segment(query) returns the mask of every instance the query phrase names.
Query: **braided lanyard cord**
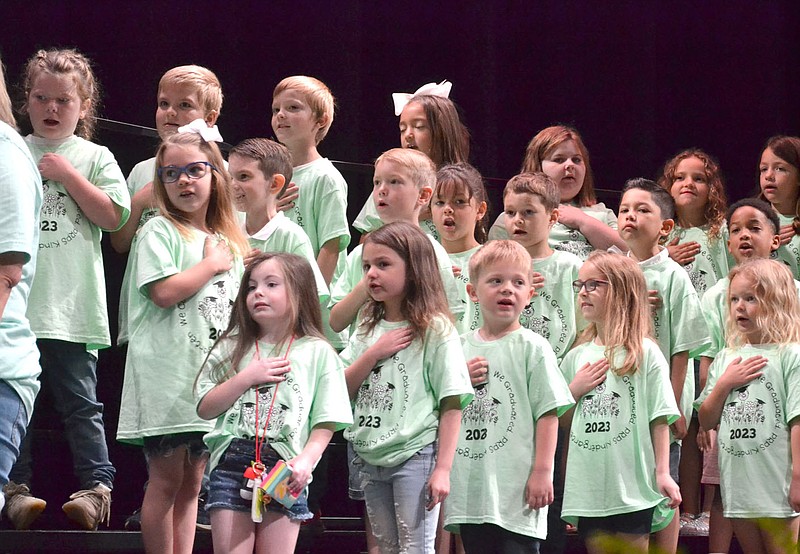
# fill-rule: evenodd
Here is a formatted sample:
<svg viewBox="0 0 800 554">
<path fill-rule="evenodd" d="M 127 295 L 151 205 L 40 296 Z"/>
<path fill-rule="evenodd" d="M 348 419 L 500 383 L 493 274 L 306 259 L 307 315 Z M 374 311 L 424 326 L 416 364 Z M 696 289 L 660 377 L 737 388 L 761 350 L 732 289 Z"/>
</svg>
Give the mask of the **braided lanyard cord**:
<svg viewBox="0 0 800 554">
<path fill-rule="evenodd" d="M 268 411 L 262 434 L 259 436 L 259 395 L 258 388 L 256 388 L 255 411 L 256 430 L 255 445 L 255 460 L 254 467 L 259 473 L 264 471 L 265 467 L 261 460 L 261 450 L 266 441 L 268 426 L 272 414 L 275 401 L 277 396 L 278 388 L 280 383 L 276 383 L 275 389 L 273 395 Z M 295 337 L 292 335 L 283 359 L 287 359 L 291 347 Z M 257 340 L 256 343 L 256 354 L 260 361 L 260 352 Z"/>
</svg>

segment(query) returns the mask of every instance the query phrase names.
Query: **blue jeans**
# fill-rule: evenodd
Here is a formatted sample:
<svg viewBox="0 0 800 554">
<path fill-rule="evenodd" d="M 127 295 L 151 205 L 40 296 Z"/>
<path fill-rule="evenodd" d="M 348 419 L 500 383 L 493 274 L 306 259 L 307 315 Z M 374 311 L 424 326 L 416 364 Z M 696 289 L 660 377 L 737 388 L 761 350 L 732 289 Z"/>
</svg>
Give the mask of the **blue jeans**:
<svg viewBox="0 0 800 554">
<path fill-rule="evenodd" d="M 71 451 L 74 470 L 82 489 L 90 489 L 100 482 L 112 489 L 115 470 L 110 463 L 102 415 L 104 406 L 96 398 L 97 377 L 96 372 L 96 358 L 85 350 L 85 345 L 50 339 L 41 339 L 36 341 L 41 355 L 42 374 L 41 379 L 43 387 L 47 389 L 63 422 L 65 435 Z M 30 483 L 32 472 L 29 440 L 24 440 L 19 460 L 11 472 L 11 479 L 19 483 Z"/>
<path fill-rule="evenodd" d="M 372 528 L 383 554 L 421 554 L 433 553 L 440 505 L 429 511 L 425 509 L 427 498 L 427 484 L 435 463 L 434 445 L 430 444 L 422 449 L 405 462 L 395 467 L 382 467 L 364 463 L 362 471 L 366 507 Z"/>
<path fill-rule="evenodd" d="M 5 382 L 0 380 L 0 486 L 5 485 L 9 479 L 9 474 L 19 454 L 21 444 L 27 428 L 27 414 L 25 406 L 16 391 Z"/>
</svg>

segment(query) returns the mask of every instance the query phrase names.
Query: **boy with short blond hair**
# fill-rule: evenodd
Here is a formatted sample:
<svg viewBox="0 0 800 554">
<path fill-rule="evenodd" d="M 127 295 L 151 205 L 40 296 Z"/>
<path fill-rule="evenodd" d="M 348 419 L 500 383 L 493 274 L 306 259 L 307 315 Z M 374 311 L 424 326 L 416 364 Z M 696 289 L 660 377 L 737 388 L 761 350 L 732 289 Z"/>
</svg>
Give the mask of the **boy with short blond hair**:
<svg viewBox="0 0 800 554">
<path fill-rule="evenodd" d="M 462 423 L 451 476 L 451 492 L 445 503 L 445 529 L 460 533 L 467 552 L 510 551 L 538 551 L 538 543 L 546 538 L 548 506 L 553 500 L 553 470 L 559 416 L 575 404 L 548 341 L 520 325 L 520 316 L 533 294 L 531 258 L 524 248 L 514 241 L 497 239 L 482 246 L 472 257 L 469 264 L 470 282 L 467 286 L 471 298 L 478 303 L 483 314 L 482 328 L 462 334 L 462 344 L 475 391 L 475 398 L 462 412 Z"/>
<path fill-rule="evenodd" d="M 330 89 L 318 79 L 306 76 L 294 76 L 283 79 L 273 91 L 271 124 L 278 141 L 287 147 L 292 156 L 294 171 L 293 181 L 297 186 L 297 199 L 287 211 L 287 216 L 304 230 L 309 237 L 319 267 L 327 284 L 343 270 L 347 247 L 350 241 L 349 224 L 347 220 L 347 184 L 343 177 L 330 161 L 319 154 L 317 147 L 326 135 L 333 121 L 335 101 Z"/>
<path fill-rule="evenodd" d="M 523 173 L 512 178 L 505 187 L 503 195 L 506 230 L 510 239 L 522 245 L 532 258 L 533 268 L 544 277 L 544 285 L 521 313 L 521 324 L 547 339 L 560 361 L 566 353 L 576 338 L 578 325 L 576 297 L 571 284 L 578 276 L 578 271 L 582 263 L 581 259 L 572 253 L 554 250 L 548 243 L 549 232 L 558 219 L 558 210 L 560 194 L 557 186 L 552 179 L 543 173 Z"/>
</svg>

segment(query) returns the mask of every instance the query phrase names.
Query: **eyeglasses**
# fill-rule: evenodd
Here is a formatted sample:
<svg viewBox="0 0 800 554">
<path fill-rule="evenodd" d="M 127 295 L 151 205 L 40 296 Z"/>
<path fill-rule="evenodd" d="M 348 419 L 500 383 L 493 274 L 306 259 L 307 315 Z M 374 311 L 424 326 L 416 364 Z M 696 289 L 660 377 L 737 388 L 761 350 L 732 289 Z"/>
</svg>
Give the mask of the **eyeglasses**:
<svg viewBox="0 0 800 554">
<path fill-rule="evenodd" d="M 204 161 L 197 161 L 181 167 L 172 165 L 160 167 L 156 170 L 162 181 L 167 184 L 176 182 L 180 178 L 181 174 L 186 174 L 188 178 L 192 180 L 202 178 L 207 174 L 209 170 L 217 170 L 210 162 Z"/>
<path fill-rule="evenodd" d="M 610 283 L 608 281 L 595 279 L 590 279 L 586 281 L 577 280 L 573 281 L 572 286 L 575 293 L 580 293 L 581 289 L 585 287 L 586 293 L 591 292 L 595 290 L 599 285 L 607 285 Z"/>
</svg>

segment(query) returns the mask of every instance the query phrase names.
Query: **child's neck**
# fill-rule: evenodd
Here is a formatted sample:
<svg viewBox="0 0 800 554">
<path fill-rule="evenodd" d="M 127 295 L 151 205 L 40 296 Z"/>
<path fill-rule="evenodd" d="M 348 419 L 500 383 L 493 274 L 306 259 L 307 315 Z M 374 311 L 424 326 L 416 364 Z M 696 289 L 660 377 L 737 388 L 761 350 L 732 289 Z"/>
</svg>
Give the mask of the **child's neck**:
<svg viewBox="0 0 800 554">
<path fill-rule="evenodd" d="M 604 323 L 600 322 L 596 322 L 595 325 L 597 332 L 597 334 L 593 342 L 598 345 L 603 346 L 606 344 L 606 339 L 605 328 Z"/>
<path fill-rule="evenodd" d="M 704 207 L 697 208 L 684 208 L 681 212 L 677 214 L 678 218 L 678 225 L 682 228 L 686 229 L 694 227 L 700 227 L 705 226 L 708 222 L 705 216 Z"/>
<path fill-rule="evenodd" d="M 479 244 L 472 235 L 470 235 L 451 241 L 442 237 L 440 240 L 442 245 L 448 254 L 457 254 L 468 251 L 480 245 Z"/>
<path fill-rule="evenodd" d="M 247 234 L 251 236 L 259 231 L 277 215 L 277 210 L 274 202 L 268 202 L 266 206 L 260 206 L 248 209 L 246 213 L 246 221 L 245 225 Z"/>
<path fill-rule="evenodd" d="M 389 298 L 383 301 L 384 309 L 384 313 L 383 320 L 390 322 L 398 322 L 403 321 L 406 319 L 403 315 L 401 306 L 402 306 L 403 297 L 397 296 L 399 297 Z"/>
<path fill-rule="evenodd" d="M 270 328 L 260 327 L 260 335 L 258 338 L 259 341 L 275 345 L 290 337 L 290 328 L 288 324 L 284 326 L 275 326 Z M 278 356 L 276 352 L 275 356 Z"/>
<path fill-rule="evenodd" d="M 481 338 L 487 341 L 497 340 L 515 331 L 521 327 L 518 318 L 513 323 L 495 323 L 484 320 L 484 324 L 478 331 Z"/>
<path fill-rule="evenodd" d="M 783 216 L 794 216 L 795 212 L 797 200 L 791 202 L 781 203 L 773 203 L 771 204 L 774 210 L 779 214 Z"/>
<path fill-rule="evenodd" d="M 287 146 L 291 153 L 293 166 L 296 167 L 304 165 L 321 158 L 321 155 L 319 154 L 315 144 L 304 144 L 300 145 L 295 145 L 291 147 Z"/>
<path fill-rule="evenodd" d="M 656 243 L 640 244 L 632 241 L 627 243 L 630 252 L 630 256 L 637 262 L 646 261 L 659 253 L 661 249 L 657 242 Z"/>
<path fill-rule="evenodd" d="M 208 225 L 206 221 L 207 213 L 207 209 L 202 209 L 192 213 L 184 213 L 185 216 L 189 225 L 197 229 L 202 232 L 208 233 L 212 233 L 212 231 Z"/>
<path fill-rule="evenodd" d="M 394 223 L 399 222 L 406 223 L 414 226 L 420 228 L 419 218 L 418 216 L 418 212 L 415 212 L 409 219 L 403 217 L 393 218 L 389 221 L 382 221 L 385 226 L 390 223 Z"/>
<path fill-rule="evenodd" d="M 536 244 L 525 247 L 532 259 L 543 259 L 548 257 L 552 255 L 554 251 L 549 245 L 548 241 L 545 240 Z"/>
</svg>

